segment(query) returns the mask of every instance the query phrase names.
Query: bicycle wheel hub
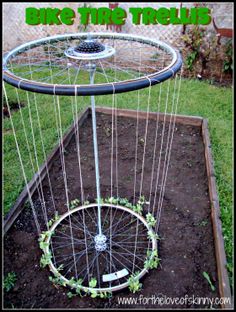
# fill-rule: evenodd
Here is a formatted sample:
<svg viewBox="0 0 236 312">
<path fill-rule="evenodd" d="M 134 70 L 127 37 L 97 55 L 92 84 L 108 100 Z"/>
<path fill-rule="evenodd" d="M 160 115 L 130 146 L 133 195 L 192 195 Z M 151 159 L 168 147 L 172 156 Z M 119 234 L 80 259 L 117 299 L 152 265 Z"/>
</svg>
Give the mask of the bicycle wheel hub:
<svg viewBox="0 0 236 312">
<path fill-rule="evenodd" d="M 65 52 L 65 54 L 68 58 L 78 60 L 90 60 L 103 59 L 111 56 L 115 53 L 115 49 L 109 46 L 104 45 L 101 43 L 93 39 L 86 39 L 88 40 L 81 41 L 78 46 L 68 48 Z"/>
<path fill-rule="evenodd" d="M 99 235 L 96 235 L 94 239 L 95 241 L 95 249 L 98 251 L 105 251 L 107 247 L 106 240 L 107 240 L 106 236 L 102 234 L 97 234 Z"/>
</svg>

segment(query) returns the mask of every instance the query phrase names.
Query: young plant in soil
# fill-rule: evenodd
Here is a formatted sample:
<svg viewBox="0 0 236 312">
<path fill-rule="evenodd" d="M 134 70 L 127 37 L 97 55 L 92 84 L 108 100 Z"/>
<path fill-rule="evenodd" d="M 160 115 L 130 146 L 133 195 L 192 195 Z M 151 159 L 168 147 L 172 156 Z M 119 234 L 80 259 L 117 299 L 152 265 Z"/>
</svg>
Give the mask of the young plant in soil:
<svg viewBox="0 0 236 312">
<path fill-rule="evenodd" d="M 208 282 L 212 291 L 215 291 L 215 288 L 211 281 L 210 277 L 208 273 L 204 271 L 203 274 L 203 275 Z"/>
<path fill-rule="evenodd" d="M 48 227 L 51 227 L 53 223 L 59 219 L 58 211 L 57 213 L 56 211 L 54 218 L 50 219 L 47 224 Z"/>
<path fill-rule="evenodd" d="M 146 220 L 149 226 L 154 227 L 156 223 L 156 221 L 152 214 L 150 213 L 149 212 L 146 216 Z"/>
<path fill-rule="evenodd" d="M 70 279 L 69 284 L 75 292 L 75 293 L 71 291 L 67 293 L 67 297 L 71 299 L 72 298 L 78 295 L 81 297 L 88 295 L 92 296 L 90 297 L 92 298 L 96 298 L 98 297 L 103 298 L 107 298 L 111 297 L 112 294 L 109 292 L 103 292 L 99 291 L 99 292 L 94 289 L 97 285 L 97 281 L 96 278 L 91 278 L 90 282 L 89 280 L 89 285 L 90 291 L 87 287 L 83 289 L 84 295 L 82 293 L 82 279 L 78 279 L 77 282 L 74 277 Z"/>
<path fill-rule="evenodd" d="M 147 253 L 147 259 L 146 259 L 144 264 L 146 269 L 148 270 L 151 269 L 156 269 L 158 266 L 160 261 L 160 257 L 159 259 L 158 256 L 157 250 L 152 251 L 148 250 Z"/>
<path fill-rule="evenodd" d="M 53 231 L 47 230 L 49 231 L 46 231 L 42 232 L 38 240 L 39 242 L 39 246 L 41 250 L 43 250 L 44 253 L 42 255 L 40 261 L 40 267 L 44 268 L 45 267 L 50 264 L 51 258 L 52 260 L 52 255 L 49 249 L 49 252 L 46 252 L 46 249 L 49 245 L 45 240 L 50 237 L 54 234 Z M 54 219 L 53 219 L 49 221 L 49 223 L 54 221 Z M 59 218 L 59 217 L 60 216 L 56 217 Z"/>
<path fill-rule="evenodd" d="M 74 208 L 78 207 L 79 203 L 80 205 L 80 200 L 79 199 L 75 199 L 71 201 L 69 205 L 70 210 L 71 209 L 75 209 Z"/>
<path fill-rule="evenodd" d="M 14 272 L 9 272 L 5 278 L 4 279 L 3 287 L 6 292 L 9 292 L 15 285 L 16 279 L 17 281 L 16 273 Z"/>
<path fill-rule="evenodd" d="M 137 277 L 139 273 L 140 272 L 136 272 L 136 273 L 131 275 L 129 279 L 128 278 L 129 290 L 133 293 L 135 293 L 141 290 L 142 286 L 143 285 L 139 282 L 139 278 L 138 280 Z"/>
</svg>

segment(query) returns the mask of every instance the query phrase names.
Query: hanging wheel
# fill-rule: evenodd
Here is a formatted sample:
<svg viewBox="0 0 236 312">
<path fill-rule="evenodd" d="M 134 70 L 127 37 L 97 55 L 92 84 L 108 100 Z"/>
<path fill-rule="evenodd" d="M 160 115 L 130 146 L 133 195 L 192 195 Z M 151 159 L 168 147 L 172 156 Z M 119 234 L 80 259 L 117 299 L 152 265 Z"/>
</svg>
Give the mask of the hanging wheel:
<svg viewBox="0 0 236 312">
<path fill-rule="evenodd" d="M 21 45 L 4 56 L 3 63 L 3 77 L 5 81 L 19 88 L 30 91 L 49 94 L 66 95 L 75 95 L 75 85 L 77 86 L 76 91 L 76 95 L 97 95 L 118 93 L 141 89 L 161 82 L 173 76 L 181 67 L 182 63 L 182 59 L 178 51 L 166 44 L 158 40 L 127 34 L 105 33 L 80 33 L 74 34 L 58 35 L 37 40 Z M 97 80 L 91 85 L 89 85 L 89 80 L 86 75 L 88 63 L 91 59 L 96 66 L 96 70 Z"/>
</svg>

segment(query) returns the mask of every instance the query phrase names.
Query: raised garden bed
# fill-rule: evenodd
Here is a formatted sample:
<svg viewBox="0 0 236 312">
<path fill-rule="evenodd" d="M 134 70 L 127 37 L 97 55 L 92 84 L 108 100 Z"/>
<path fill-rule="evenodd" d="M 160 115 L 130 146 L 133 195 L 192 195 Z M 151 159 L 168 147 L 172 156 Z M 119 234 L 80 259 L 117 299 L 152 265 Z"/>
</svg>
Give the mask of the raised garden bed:
<svg viewBox="0 0 236 312">
<path fill-rule="evenodd" d="M 62 287 L 56 288 L 49 280 L 49 270 L 40 268 L 39 263 L 41 252 L 38 245 L 38 238 L 31 210 L 26 203 L 28 194 L 26 189 L 22 192 L 14 206 L 6 217 L 4 228 L 5 233 L 4 242 L 4 261 L 5 275 L 9 272 L 16 272 L 17 280 L 13 290 L 4 295 L 4 307 L 25 308 L 132 308 L 143 307 L 142 302 L 120 305 L 117 300 L 122 297 L 131 298 L 137 298 L 141 295 L 149 298 L 153 296 L 182 297 L 189 296 L 214 298 L 219 297 L 230 297 L 230 290 L 226 268 L 226 262 L 220 221 L 219 216 L 220 212 L 216 188 L 207 127 L 207 121 L 199 117 L 177 116 L 170 164 L 168 175 L 159 235 L 162 239 L 159 244 L 159 255 L 161 259 L 161 265 L 158 269 L 150 271 L 142 280 L 143 288 L 140 293 L 132 294 L 127 290 L 114 294 L 111 299 L 97 299 L 74 297 L 70 299 L 66 296 L 67 290 Z M 129 110 L 118 110 L 118 134 L 119 196 L 132 200 L 133 192 L 133 173 L 136 121 L 136 112 Z M 86 109 L 79 118 L 81 157 L 81 162 L 83 170 L 85 197 L 92 202 L 96 196 L 96 190 L 94 180 L 95 173 L 94 165 L 90 109 Z M 111 139 L 109 131 L 111 124 L 111 109 L 105 108 L 97 108 L 98 137 L 101 177 L 101 185 L 102 197 L 109 196 L 110 170 L 109 162 L 110 154 L 109 150 Z M 71 200 L 78 197 L 80 189 L 74 127 L 64 136 L 65 157 L 68 185 Z M 62 175 L 58 146 L 48 158 L 47 165 L 49 169 L 52 186 L 59 214 L 66 211 L 64 185 Z M 143 195 L 148 198 L 149 194 L 153 144 L 157 114 L 149 113 L 149 120 L 146 161 L 143 188 Z M 49 216 L 52 212 L 49 207 L 51 202 L 45 164 L 28 185 L 36 207 L 39 203 L 36 187 L 36 181 L 40 176 L 43 181 L 44 193 Z M 146 112 L 140 112 L 139 135 L 141 139 L 144 134 L 146 121 Z M 186 301 L 180 308 L 202 308 L 209 307 L 209 303 L 197 305 Z M 151 308 L 175 307 L 180 309 L 179 305 L 171 304 L 158 305 L 150 302 L 144 306 Z M 207 272 L 216 289 L 212 291 L 207 281 L 203 276 L 203 272 Z M 141 161 L 143 145 L 140 139 L 139 146 L 140 152 L 138 157 Z M 159 114 L 160 127 L 165 115 Z M 167 115 L 167 121 L 171 117 Z"/>
</svg>

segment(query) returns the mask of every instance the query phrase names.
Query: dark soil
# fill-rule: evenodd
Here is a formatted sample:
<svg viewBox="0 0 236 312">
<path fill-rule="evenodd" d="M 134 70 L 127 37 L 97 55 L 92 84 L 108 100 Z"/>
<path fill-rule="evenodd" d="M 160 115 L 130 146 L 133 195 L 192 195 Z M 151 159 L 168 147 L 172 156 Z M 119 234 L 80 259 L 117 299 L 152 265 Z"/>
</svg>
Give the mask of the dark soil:
<svg viewBox="0 0 236 312">
<path fill-rule="evenodd" d="M 175 307 L 180 308 L 205 308 L 211 305 L 207 303 L 196 304 L 186 300 L 182 305 L 168 303 L 161 305 L 153 301 L 156 298 L 175 297 L 207 297 L 212 298 L 219 297 L 216 265 L 207 178 L 204 154 L 204 147 L 200 127 L 176 124 L 170 163 L 159 231 L 161 239 L 159 245 L 159 256 L 161 260 L 161 264 L 158 269 L 150 271 L 142 280 L 143 286 L 141 292 L 132 295 L 127 289 L 115 294 L 111 299 L 97 299 L 74 297 L 70 300 L 67 296 L 67 290 L 63 287 L 56 288 L 48 279 L 50 270 L 40 268 L 39 263 L 41 255 L 37 240 L 37 234 L 31 210 L 27 205 L 4 238 L 4 273 L 13 272 L 17 273 L 17 281 L 13 289 L 4 295 L 4 308 L 15 308 L 140 308 L 144 306 L 151 308 Z M 136 119 L 118 117 L 118 165 L 119 169 L 118 184 L 118 193 L 120 197 L 127 197 L 132 203 L 134 191 L 133 181 L 134 175 L 135 143 Z M 91 116 L 84 123 L 80 132 L 81 161 L 85 199 L 92 201 L 96 198 L 95 175 L 92 139 Z M 103 197 L 110 196 L 110 160 L 111 138 L 111 116 L 98 113 L 97 117 L 99 150 L 101 177 L 101 191 Z M 65 155 L 69 194 L 70 200 L 81 197 L 78 162 L 74 135 L 70 143 L 66 148 Z M 60 214 L 66 211 L 65 201 L 65 191 L 59 154 L 55 159 L 50 172 L 51 181 L 57 209 Z M 156 121 L 149 120 L 142 194 L 149 199 L 153 149 Z M 139 139 L 137 173 L 137 181 L 140 181 L 143 152 L 143 143 L 146 121 L 142 120 L 139 124 Z M 53 216 L 52 202 L 50 195 L 47 178 L 43 183 L 44 195 L 49 217 Z M 118 304 L 118 299 L 123 297 L 130 298 L 141 298 L 140 295 L 147 298 L 135 304 Z M 43 228 L 43 218 L 40 214 L 40 201 L 36 193 L 33 199 Z M 201 275 L 204 271 L 208 273 L 217 290 L 212 292 L 207 280 Z M 157 145 L 157 152 L 160 148 L 161 136 L 159 135 Z M 139 194 L 139 183 L 136 184 L 136 198 Z M 114 194 L 117 191 L 114 175 Z M 160 123 L 159 134 L 163 131 Z M 155 193 L 153 187 L 151 201 Z"/>
</svg>

